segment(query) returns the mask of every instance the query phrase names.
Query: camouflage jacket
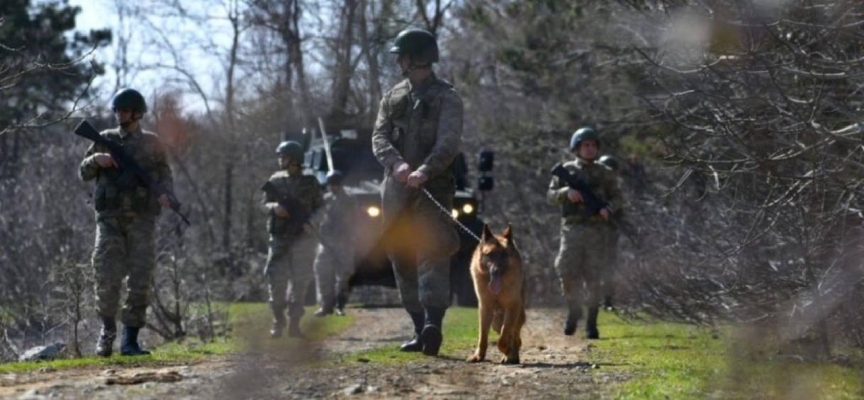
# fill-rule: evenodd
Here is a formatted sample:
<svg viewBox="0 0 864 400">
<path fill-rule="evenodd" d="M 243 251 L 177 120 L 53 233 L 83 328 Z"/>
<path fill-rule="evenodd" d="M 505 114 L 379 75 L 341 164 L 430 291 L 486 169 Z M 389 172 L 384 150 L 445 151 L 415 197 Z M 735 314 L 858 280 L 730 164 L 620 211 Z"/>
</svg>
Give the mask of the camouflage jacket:
<svg viewBox="0 0 864 400">
<path fill-rule="evenodd" d="M 324 204 L 320 211 L 316 215 L 318 230 L 321 237 L 334 241 L 341 242 L 340 245 L 351 245 L 350 241 L 353 240 L 354 232 L 358 215 L 358 206 L 356 200 L 345 192 L 335 194 L 331 192 L 324 195 Z"/>
<path fill-rule="evenodd" d="M 379 161 L 385 168 L 385 174 L 389 175 L 397 162 L 403 161 L 409 164 L 411 168 L 426 173 L 432 185 L 436 181 L 452 181 L 451 164 L 459 152 L 463 123 L 463 106 L 462 99 L 449 83 L 439 79 L 433 75 L 421 85 L 414 86 L 407 80 L 402 81 L 385 94 L 381 102 L 372 137 L 373 151 Z"/>
<path fill-rule="evenodd" d="M 321 207 L 323 200 L 322 190 L 319 183 L 315 177 L 301 174 L 289 175 L 287 171 L 283 170 L 273 174 L 268 181 L 274 188 L 273 192 L 265 191 L 262 196 L 262 207 L 269 215 L 267 227 L 269 232 L 274 235 L 294 235 L 300 233 L 303 227 L 303 222 L 291 217 L 283 218 L 275 215 L 274 206 L 282 199 L 286 197 L 296 198 L 303 207 L 303 211 L 311 215 Z"/>
<path fill-rule="evenodd" d="M 134 216 L 156 217 L 161 210 L 156 197 L 143 183 L 137 180 L 130 185 L 121 184 L 118 180 L 120 170 L 113 168 L 101 168 L 93 157 L 95 153 L 107 153 L 108 149 L 94 143 L 88 150 L 79 167 L 79 175 L 84 182 L 96 179 L 93 202 L 97 217 Z M 167 160 L 166 151 L 157 134 L 139 129 L 132 132 L 127 132 L 117 128 L 101 131 L 103 137 L 122 144 L 124 149 L 152 179 L 167 189 L 172 191 L 173 183 L 172 172 Z"/>
<path fill-rule="evenodd" d="M 579 176 L 586 181 L 591 191 L 603 201 L 607 203 L 607 207 L 611 213 L 615 213 L 620 209 L 623 202 L 622 194 L 618 185 L 618 179 L 614 171 L 598 163 L 588 163 L 578 158 L 574 161 L 565 163 L 564 167 L 572 174 Z M 589 216 L 584 215 L 586 205 L 582 203 L 573 203 L 569 200 L 567 195 L 569 188 L 566 183 L 561 181 L 556 177 L 552 177 L 547 194 L 547 198 L 550 204 L 562 206 L 562 216 L 565 223 L 577 223 L 592 220 L 599 220 L 599 215 Z"/>
</svg>

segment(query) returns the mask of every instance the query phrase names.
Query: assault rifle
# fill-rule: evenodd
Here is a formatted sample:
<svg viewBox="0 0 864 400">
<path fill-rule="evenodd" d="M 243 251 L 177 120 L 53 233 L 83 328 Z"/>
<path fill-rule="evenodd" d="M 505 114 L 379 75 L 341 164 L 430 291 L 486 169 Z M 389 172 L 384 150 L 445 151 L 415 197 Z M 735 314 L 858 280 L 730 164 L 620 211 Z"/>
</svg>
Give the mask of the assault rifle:
<svg viewBox="0 0 864 400">
<path fill-rule="evenodd" d="M 307 211 L 304 205 L 296 197 L 288 195 L 280 195 L 277 189 L 273 183 L 268 180 L 261 189 L 269 196 L 276 199 L 276 202 L 281 206 L 289 213 L 292 224 L 295 224 L 297 229 L 301 229 L 305 224 L 310 223 L 311 217 L 311 213 Z"/>
<path fill-rule="evenodd" d="M 143 183 L 153 193 L 157 196 L 166 195 L 170 204 L 170 208 L 188 225 L 192 225 L 187 217 L 180 212 L 181 204 L 174 194 L 169 190 L 157 182 L 145 171 L 134 160 L 124 149 L 122 144 L 116 142 L 103 137 L 99 133 L 87 120 L 83 121 L 75 128 L 74 133 L 108 149 L 112 157 L 116 162 L 119 168 L 119 175 L 117 179 L 121 186 L 128 187 L 132 187 L 139 182 Z"/>
<path fill-rule="evenodd" d="M 567 184 L 569 188 L 578 191 L 582 195 L 585 206 L 584 216 L 592 216 L 598 213 L 602 209 L 607 207 L 608 203 L 596 196 L 590 188 L 585 180 L 576 175 L 570 173 L 563 165 L 559 163 L 551 170 L 552 175 L 557 177 L 562 181 Z M 637 230 L 630 224 L 622 220 L 620 217 L 610 214 L 610 223 L 633 243 L 637 247 L 641 246 Z"/>
</svg>

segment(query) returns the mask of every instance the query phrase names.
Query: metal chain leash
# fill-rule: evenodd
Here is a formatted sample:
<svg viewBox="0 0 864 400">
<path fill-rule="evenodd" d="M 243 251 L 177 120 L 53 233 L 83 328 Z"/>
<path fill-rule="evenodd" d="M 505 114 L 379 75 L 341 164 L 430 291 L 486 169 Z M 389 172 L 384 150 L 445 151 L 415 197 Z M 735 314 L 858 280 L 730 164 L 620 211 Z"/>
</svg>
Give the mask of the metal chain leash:
<svg viewBox="0 0 864 400">
<path fill-rule="evenodd" d="M 478 243 L 481 242 L 481 238 L 474 233 L 464 225 L 460 222 L 459 222 L 457 218 L 453 217 L 451 210 L 448 210 L 435 199 L 427 189 L 423 188 L 422 187 L 422 191 L 433 204 L 434 204 L 446 215 L 460 228 L 474 238 Z"/>
</svg>

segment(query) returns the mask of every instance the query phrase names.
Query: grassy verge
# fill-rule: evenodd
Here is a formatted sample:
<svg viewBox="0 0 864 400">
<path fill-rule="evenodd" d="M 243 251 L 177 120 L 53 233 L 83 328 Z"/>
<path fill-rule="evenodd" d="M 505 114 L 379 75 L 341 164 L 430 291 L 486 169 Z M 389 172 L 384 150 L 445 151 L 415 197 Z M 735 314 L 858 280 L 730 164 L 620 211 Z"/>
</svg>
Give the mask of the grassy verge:
<svg viewBox="0 0 864 400">
<path fill-rule="evenodd" d="M 858 370 L 833 364 L 803 363 L 787 360 L 766 361 L 765 353 L 757 357 L 732 356 L 741 352 L 734 347 L 733 329 L 726 329 L 720 334 L 688 325 L 663 323 L 627 324 L 611 314 L 601 314 L 600 324 L 604 339 L 593 343 L 596 347 L 589 357 L 605 366 L 600 370 L 623 371 L 633 374 L 632 378 L 620 384 L 616 391 L 616 399 L 682 399 L 705 398 L 740 399 L 782 399 L 793 398 L 852 399 L 861 398 L 864 375 Z"/>
<path fill-rule="evenodd" d="M 88 357 L 37 362 L 25 362 L 0 364 L 0 374 L 29 372 L 44 368 L 59 369 L 120 366 L 150 366 L 177 365 L 197 362 L 207 357 L 234 353 L 252 348 L 281 346 L 281 342 L 297 344 L 302 343 L 295 339 L 284 338 L 277 342 L 269 339 L 270 315 L 268 305 L 259 303 L 239 303 L 231 305 L 228 311 L 230 324 L 233 328 L 232 335 L 227 338 L 220 338 L 212 342 L 204 343 L 196 339 L 190 339 L 180 343 L 170 343 L 154 348 L 151 356 L 131 357 L 123 357 L 116 354 L 110 358 Z M 301 328 L 313 340 L 319 340 L 341 333 L 354 322 L 350 315 L 345 317 L 303 318 Z M 307 317 L 315 308 L 306 308 Z"/>
</svg>

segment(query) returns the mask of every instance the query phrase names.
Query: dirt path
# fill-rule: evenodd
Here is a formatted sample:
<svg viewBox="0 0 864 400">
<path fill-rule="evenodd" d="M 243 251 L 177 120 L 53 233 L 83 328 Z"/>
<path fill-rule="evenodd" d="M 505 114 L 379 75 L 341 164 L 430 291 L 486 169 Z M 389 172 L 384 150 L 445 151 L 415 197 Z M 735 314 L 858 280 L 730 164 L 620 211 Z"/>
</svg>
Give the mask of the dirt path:
<svg viewBox="0 0 864 400">
<path fill-rule="evenodd" d="M 55 371 L 42 371 L 16 375 L 0 375 L 0 397 L 28 399 L 67 398 L 113 399 L 120 398 L 168 399 L 313 398 L 437 398 L 598 398 L 603 396 L 602 383 L 624 379 L 624 375 L 591 364 L 590 346 L 581 339 L 563 336 L 560 332 L 561 312 L 550 310 L 529 310 L 529 326 L 523 332 L 524 349 L 520 366 L 505 366 L 490 362 L 471 364 L 464 361 L 471 351 L 455 354 L 445 354 L 439 358 L 427 358 L 397 365 L 363 364 L 348 366 L 315 365 L 315 361 L 343 357 L 352 357 L 351 353 L 384 346 L 397 346 L 411 329 L 402 309 L 385 309 L 351 309 L 357 321 L 353 327 L 337 337 L 311 344 L 291 345 L 279 351 L 255 351 L 242 355 L 215 358 L 189 365 L 144 368 L 86 369 Z M 127 385 L 108 385 L 108 379 L 141 377 L 148 374 L 156 374 L 174 382 L 150 382 Z M 497 350 L 490 346 L 489 358 L 495 360 L 499 358 Z"/>
</svg>

